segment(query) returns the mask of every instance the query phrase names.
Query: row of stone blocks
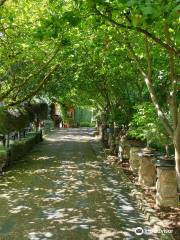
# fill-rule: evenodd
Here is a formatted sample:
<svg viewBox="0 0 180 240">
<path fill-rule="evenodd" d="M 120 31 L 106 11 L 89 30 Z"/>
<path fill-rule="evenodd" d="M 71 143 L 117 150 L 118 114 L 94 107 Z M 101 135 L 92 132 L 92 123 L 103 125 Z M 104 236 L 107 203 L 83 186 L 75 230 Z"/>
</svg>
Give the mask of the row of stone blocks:
<svg viewBox="0 0 180 240">
<path fill-rule="evenodd" d="M 179 199 L 178 194 L 177 188 L 178 188 L 177 184 L 176 175 L 175 169 L 172 167 L 156 167 L 154 163 L 155 157 L 150 154 L 142 154 L 142 149 L 139 147 L 129 147 L 129 150 L 126 145 L 126 148 L 124 148 L 125 152 L 125 156 L 129 156 L 130 167 L 132 171 L 137 172 L 138 172 L 138 177 L 139 183 L 143 186 L 147 186 L 149 187 L 156 186 L 156 204 L 159 206 L 178 206 Z"/>
<path fill-rule="evenodd" d="M 151 187 L 156 186 L 156 204 L 159 206 L 178 206 L 179 198 L 177 189 L 178 189 L 175 170 L 174 168 L 158 167 L 155 166 L 154 161 L 157 158 L 149 154 L 148 156 L 148 149 L 144 149 L 145 153 L 147 150 L 147 154 L 142 154 L 142 146 L 135 145 L 135 147 L 133 142 L 123 139 L 123 138 L 119 141 L 118 137 L 114 144 L 112 144 L 112 137 L 110 133 L 108 139 L 108 145 L 110 145 L 109 154 L 112 152 L 111 147 L 113 145 L 118 145 L 118 156 L 120 160 L 127 159 L 129 160 L 131 171 L 138 173 L 138 180 L 141 185 L 145 187 Z"/>
</svg>

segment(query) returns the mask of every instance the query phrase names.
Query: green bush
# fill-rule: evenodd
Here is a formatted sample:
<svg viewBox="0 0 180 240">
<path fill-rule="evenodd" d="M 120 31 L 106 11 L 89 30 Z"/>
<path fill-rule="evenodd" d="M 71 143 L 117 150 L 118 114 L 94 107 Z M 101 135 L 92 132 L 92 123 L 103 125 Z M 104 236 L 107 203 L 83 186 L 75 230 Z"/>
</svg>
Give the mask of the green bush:
<svg viewBox="0 0 180 240">
<path fill-rule="evenodd" d="M 67 112 L 68 108 L 61 104 L 60 107 L 60 115 L 63 121 L 64 122 L 68 122 L 68 118 L 69 119 L 67 115 Z"/>
<path fill-rule="evenodd" d="M 15 141 L 11 146 L 9 151 L 10 151 L 9 161 L 11 162 L 17 160 L 22 157 L 33 148 L 33 146 L 42 141 L 42 136 L 40 132 L 36 133 L 32 132 L 30 133 L 28 133 L 28 137 L 23 139 L 20 141 Z"/>
<path fill-rule="evenodd" d="M 129 132 L 130 136 L 143 140 L 147 140 L 148 143 L 153 144 L 154 144 L 159 147 L 170 144 L 171 141 L 167 135 L 165 130 L 158 118 L 153 104 L 149 103 L 143 103 L 145 104 L 137 105 L 135 108 L 136 112 L 133 116 L 130 126 Z"/>
</svg>

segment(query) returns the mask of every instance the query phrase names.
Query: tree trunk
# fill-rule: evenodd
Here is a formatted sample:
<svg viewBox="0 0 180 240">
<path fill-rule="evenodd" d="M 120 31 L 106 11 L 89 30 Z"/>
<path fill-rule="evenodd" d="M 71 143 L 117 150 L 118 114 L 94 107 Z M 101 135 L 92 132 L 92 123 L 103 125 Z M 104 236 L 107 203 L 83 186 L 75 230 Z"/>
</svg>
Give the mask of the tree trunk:
<svg viewBox="0 0 180 240">
<path fill-rule="evenodd" d="M 175 156 L 176 168 L 177 180 L 179 190 L 180 188 L 180 145 L 178 146 L 176 146 L 175 149 Z"/>
<path fill-rule="evenodd" d="M 175 154 L 176 170 L 177 179 L 178 185 L 179 190 L 180 188 L 180 103 L 179 106 L 177 113 L 178 113 L 178 117 L 177 126 L 175 130 L 174 129 L 173 142 L 175 150 Z"/>
<path fill-rule="evenodd" d="M 9 149 L 10 143 L 10 137 L 8 132 L 7 137 L 7 146 Z"/>
</svg>

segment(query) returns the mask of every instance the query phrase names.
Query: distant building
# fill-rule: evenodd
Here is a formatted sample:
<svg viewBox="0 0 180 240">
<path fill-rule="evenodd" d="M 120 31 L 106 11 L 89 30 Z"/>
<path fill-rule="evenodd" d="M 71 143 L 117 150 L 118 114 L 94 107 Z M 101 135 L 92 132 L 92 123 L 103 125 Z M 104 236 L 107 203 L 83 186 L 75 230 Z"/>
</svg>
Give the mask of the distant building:
<svg viewBox="0 0 180 240">
<path fill-rule="evenodd" d="M 64 127 L 66 128 L 77 127 L 87 127 L 92 125 L 93 119 L 93 110 L 85 108 L 77 107 L 67 107 L 66 113 L 67 115 L 67 119 L 64 123 Z"/>
</svg>

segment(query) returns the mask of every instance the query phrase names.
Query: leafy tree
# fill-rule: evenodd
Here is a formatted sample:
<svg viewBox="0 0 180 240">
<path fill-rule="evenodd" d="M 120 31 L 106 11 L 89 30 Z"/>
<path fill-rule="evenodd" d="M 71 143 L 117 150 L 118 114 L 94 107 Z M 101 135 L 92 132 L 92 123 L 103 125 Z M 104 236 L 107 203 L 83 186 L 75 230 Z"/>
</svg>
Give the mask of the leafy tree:
<svg viewBox="0 0 180 240">
<path fill-rule="evenodd" d="M 0 9 L 1 14 L 0 25 L 0 42 L 1 46 L 0 50 L 1 58 L 0 74 L 1 72 L 0 83 L 0 101 L 3 101 L 5 105 L 10 106 L 16 105 L 30 99 L 39 92 L 40 92 L 51 77 L 54 71 L 56 71 L 59 65 L 55 60 L 58 51 L 60 51 L 60 44 L 52 38 L 47 40 L 42 40 L 38 34 L 38 30 L 42 16 L 46 16 L 48 12 L 44 5 L 47 1 L 7 1 Z"/>
<path fill-rule="evenodd" d="M 177 174 L 180 178 L 180 104 L 178 73 L 179 41 L 180 37 L 179 30 L 179 1 L 114 0 L 86 0 L 52 1 L 44 0 L 32 1 L 28 0 L 22 1 L 12 1 L 0 1 L 0 11 L 1 15 L 0 24 L 0 51 L 1 57 L 0 64 L 0 101 L 7 106 L 14 106 L 26 101 L 31 101 L 35 95 L 55 96 L 60 102 L 72 105 L 81 105 L 92 106 L 103 113 L 106 122 L 116 122 L 127 125 L 131 119 L 134 110 L 133 106 L 144 101 L 152 101 L 160 121 L 174 145 L 175 150 L 176 168 Z"/>
<path fill-rule="evenodd" d="M 180 109 L 178 91 L 179 86 L 177 70 L 177 59 L 180 53 L 179 47 L 179 19 L 178 15 L 179 9 L 179 1 L 148 1 L 140 0 L 127 1 L 121 0 L 122 1 L 113 0 L 109 1 L 97 0 L 99 1 L 87 0 L 84 5 L 81 1 L 80 7 L 87 9 L 89 8 L 89 12 L 94 13 L 107 23 L 107 27 L 109 24 L 114 27 L 122 38 L 124 37 L 124 43 L 126 46 L 127 52 L 130 52 L 132 60 L 132 64 L 136 64 L 137 68 L 145 82 L 156 111 L 160 120 L 173 142 L 175 150 L 176 170 L 178 178 L 180 180 Z M 153 49 L 157 50 L 161 58 L 163 55 L 164 64 L 168 65 L 168 90 L 165 90 L 167 97 L 166 104 L 161 104 L 156 91 L 156 81 L 155 76 L 161 77 L 162 74 L 165 77 L 160 67 L 155 64 L 159 58 L 159 57 L 153 55 Z M 167 108 L 171 115 L 172 122 L 167 118 L 166 114 Z M 158 72 L 154 73 L 154 65 Z M 156 62 L 151 62 L 154 57 Z M 142 60 L 145 61 L 142 65 Z"/>
</svg>

